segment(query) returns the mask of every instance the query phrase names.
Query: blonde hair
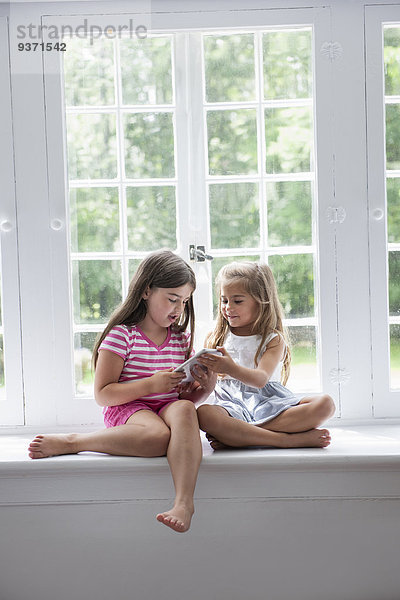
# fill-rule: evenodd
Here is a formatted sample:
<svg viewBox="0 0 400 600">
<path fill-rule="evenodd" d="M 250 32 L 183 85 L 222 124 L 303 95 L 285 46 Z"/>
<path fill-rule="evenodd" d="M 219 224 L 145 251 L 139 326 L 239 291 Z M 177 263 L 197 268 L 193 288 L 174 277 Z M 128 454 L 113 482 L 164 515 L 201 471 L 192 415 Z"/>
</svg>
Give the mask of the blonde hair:
<svg viewBox="0 0 400 600">
<path fill-rule="evenodd" d="M 134 326 L 143 320 L 147 313 L 147 305 L 143 297 L 147 288 L 177 288 L 189 283 L 194 291 L 196 287 L 195 274 L 189 265 L 181 258 L 168 250 L 160 250 L 150 254 L 140 263 L 134 276 L 129 286 L 128 294 L 125 300 L 112 314 L 108 324 L 96 341 L 93 351 L 93 366 L 96 367 L 99 347 L 106 336 L 114 326 L 121 325 Z M 193 346 L 195 322 L 193 299 L 191 295 L 177 324 L 173 326 L 174 331 L 184 332 L 190 322 L 190 343 L 186 355 L 186 359 L 190 356 Z"/>
<path fill-rule="evenodd" d="M 206 346 L 212 348 L 223 345 L 230 328 L 228 322 L 223 316 L 221 308 L 221 289 L 223 285 L 228 286 L 234 284 L 240 285 L 259 304 L 259 314 L 253 325 L 252 333 L 260 335 L 261 339 L 254 360 L 256 367 L 264 349 L 265 341 L 268 335 L 274 332 L 286 343 L 286 349 L 282 372 L 282 384 L 286 383 L 289 376 L 291 358 L 288 335 L 287 331 L 283 324 L 283 310 L 278 295 L 276 284 L 271 270 L 268 265 L 251 262 L 233 262 L 221 268 L 215 280 L 219 298 L 218 314 L 214 331 L 209 334 L 206 340 Z"/>
</svg>

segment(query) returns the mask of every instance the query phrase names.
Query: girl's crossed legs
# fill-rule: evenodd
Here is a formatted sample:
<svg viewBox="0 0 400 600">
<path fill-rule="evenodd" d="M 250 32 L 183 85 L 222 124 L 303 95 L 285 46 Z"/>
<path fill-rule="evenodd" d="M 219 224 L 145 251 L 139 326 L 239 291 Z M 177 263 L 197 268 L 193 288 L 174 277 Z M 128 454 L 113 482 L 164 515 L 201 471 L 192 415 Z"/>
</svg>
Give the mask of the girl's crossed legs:
<svg viewBox="0 0 400 600">
<path fill-rule="evenodd" d="M 200 428 L 207 433 L 207 437 L 215 450 L 226 446 L 235 447 L 258 446 L 269 446 L 281 448 L 302 447 L 327 447 L 330 443 L 329 431 L 325 429 L 315 429 L 334 414 L 335 408 L 332 398 L 328 394 L 314 397 L 303 398 L 298 405 L 290 408 L 263 425 L 257 426 L 231 417 L 225 409 L 217 405 L 202 404 L 198 409 Z"/>
<path fill-rule="evenodd" d="M 73 434 L 38 435 L 29 445 L 29 457 L 36 459 L 65 454 L 72 454 L 84 451 L 98 452 L 121 456 L 152 457 L 167 455 L 175 487 L 176 495 L 174 506 L 170 511 L 157 515 L 157 519 L 178 532 L 188 531 L 194 510 L 193 505 L 193 496 L 202 454 L 197 415 L 194 404 L 188 400 L 177 400 L 161 411 L 159 416 L 149 410 L 141 410 L 133 414 L 124 425 L 103 429 L 93 433 Z"/>
</svg>

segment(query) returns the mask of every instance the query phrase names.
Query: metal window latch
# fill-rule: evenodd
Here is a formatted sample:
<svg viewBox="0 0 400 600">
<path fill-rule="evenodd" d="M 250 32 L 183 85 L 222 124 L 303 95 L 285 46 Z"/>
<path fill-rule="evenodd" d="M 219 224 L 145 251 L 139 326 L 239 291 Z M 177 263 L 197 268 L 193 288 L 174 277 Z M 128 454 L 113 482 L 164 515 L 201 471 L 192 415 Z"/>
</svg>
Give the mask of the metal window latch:
<svg viewBox="0 0 400 600">
<path fill-rule="evenodd" d="M 213 256 L 210 255 L 205 252 L 205 246 L 200 246 L 190 245 L 189 248 L 189 256 L 191 261 L 202 262 L 206 260 L 213 260 Z"/>
</svg>

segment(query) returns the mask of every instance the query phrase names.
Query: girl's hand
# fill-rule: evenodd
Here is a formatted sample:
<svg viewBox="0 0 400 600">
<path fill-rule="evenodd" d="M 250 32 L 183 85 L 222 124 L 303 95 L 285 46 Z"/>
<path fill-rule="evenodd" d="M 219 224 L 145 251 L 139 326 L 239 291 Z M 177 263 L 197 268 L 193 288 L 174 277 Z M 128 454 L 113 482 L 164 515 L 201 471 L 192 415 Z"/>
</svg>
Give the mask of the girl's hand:
<svg viewBox="0 0 400 600">
<path fill-rule="evenodd" d="M 180 395 L 182 393 L 185 394 L 189 394 L 193 392 L 198 386 L 198 383 L 195 381 L 189 381 L 191 382 L 186 382 L 178 385 L 177 387 L 177 391 Z"/>
<path fill-rule="evenodd" d="M 195 380 L 200 386 L 205 393 L 209 395 L 214 389 L 217 379 L 217 373 L 210 369 L 196 365 L 191 369 L 191 373 Z"/>
<path fill-rule="evenodd" d="M 151 385 L 151 389 L 150 394 L 154 394 L 167 393 L 179 385 L 179 384 L 186 375 L 182 372 L 174 372 L 174 369 L 171 367 L 170 369 L 156 372 L 149 379 Z"/>
<path fill-rule="evenodd" d="M 223 356 L 216 355 L 212 354 L 205 354 L 199 357 L 198 361 L 209 369 L 219 374 L 224 375 L 232 375 L 232 372 L 236 365 L 236 364 L 231 357 L 224 347 L 217 347 L 217 350 L 222 353 Z"/>
</svg>

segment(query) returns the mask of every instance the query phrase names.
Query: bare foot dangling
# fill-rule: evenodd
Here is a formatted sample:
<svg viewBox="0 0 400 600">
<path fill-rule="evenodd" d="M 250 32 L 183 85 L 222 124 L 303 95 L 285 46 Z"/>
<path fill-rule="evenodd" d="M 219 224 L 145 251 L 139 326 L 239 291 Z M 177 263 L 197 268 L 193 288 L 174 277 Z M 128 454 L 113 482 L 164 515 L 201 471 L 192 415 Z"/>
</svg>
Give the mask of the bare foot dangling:
<svg viewBox="0 0 400 600">
<path fill-rule="evenodd" d="M 185 532 L 189 530 L 194 510 L 193 508 L 188 506 L 185 504 L 176 504 L 171 510 L 161 513 L 156 516 L 157 520 L 177 532 Z"/>
</svg>

